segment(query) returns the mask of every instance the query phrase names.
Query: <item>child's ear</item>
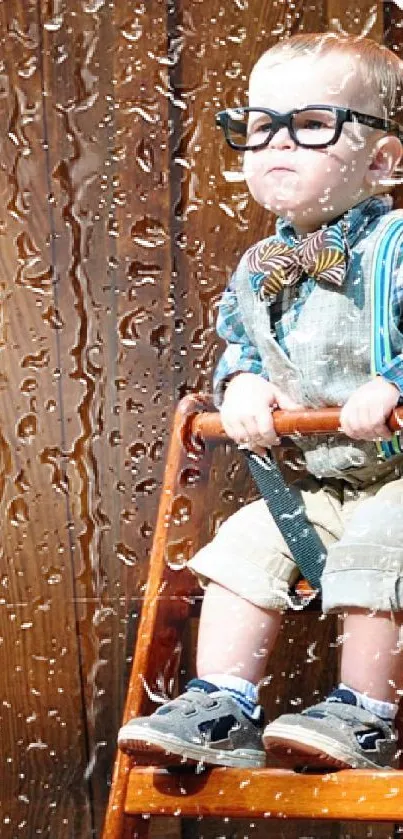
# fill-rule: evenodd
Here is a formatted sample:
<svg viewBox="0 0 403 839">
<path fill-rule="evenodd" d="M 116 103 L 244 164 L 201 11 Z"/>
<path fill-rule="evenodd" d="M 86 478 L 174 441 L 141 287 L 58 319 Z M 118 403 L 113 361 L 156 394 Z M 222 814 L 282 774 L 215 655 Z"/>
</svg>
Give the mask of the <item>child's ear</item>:
<svg viewBox="0 0 403 839">
<path fill-rule="evenodd" d="M 402 157 L 403 151 L 403 147 L 399 138 L 393 135 L 388 135 L 378 140 L 375 145 L 372 154 L 372 158 L 368 168 L 367 179 L 372 186 L 382 185 L 382 182 L 392 176 Z"/>
</svg>

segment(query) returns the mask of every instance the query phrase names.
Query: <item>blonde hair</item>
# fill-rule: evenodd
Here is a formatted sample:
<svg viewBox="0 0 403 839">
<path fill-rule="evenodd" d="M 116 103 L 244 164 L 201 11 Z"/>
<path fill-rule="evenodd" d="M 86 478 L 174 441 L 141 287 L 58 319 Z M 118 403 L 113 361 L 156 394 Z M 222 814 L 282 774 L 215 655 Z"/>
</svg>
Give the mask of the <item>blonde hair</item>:
<svg viewBox="0 0 403 839">
<path fill-rule="evenodd" d="M 358 36 L 328 32 L 329 33 L 302 33 L 281 41 L 264 53 L 258 61 L 252 72 L 263 63 L 265 66 L 284 62 L 294 57 L 308 56 L 312 58 L 321 58 L 332 53 L 343 54 L 357 60 L 357 65 L 361 73 L 364 90 L 368 90 L 370 97 L 381 108 L 382 116 L 395 118 L 403 110 L 403 62 L 399 57 L 386 47 L 368 38 Z"/>
</svg>

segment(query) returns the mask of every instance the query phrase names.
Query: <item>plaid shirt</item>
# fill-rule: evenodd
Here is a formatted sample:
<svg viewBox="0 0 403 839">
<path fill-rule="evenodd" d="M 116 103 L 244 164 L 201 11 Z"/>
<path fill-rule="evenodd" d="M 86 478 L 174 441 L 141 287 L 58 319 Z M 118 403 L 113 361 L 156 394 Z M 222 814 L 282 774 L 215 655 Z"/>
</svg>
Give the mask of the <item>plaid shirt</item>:
<svg viewBox="0 0 403 839">
<path fill-rule="evenodd" d="M 217 327 L 218 334 L 226 343 L 226 348 L 218 363 L 214 376 L 213 384 L 216 404 L 221 404 L 226 383 L 235 373 L 244 372 L 264 375 L 262 360 L 259 353 L 247 334 L 242 320 L 235 289 L 235 274 L 223 295 L 219 304 Z M 287 337 L 297 321 L 300 312 L 317 281 L 311 277 L 303 277 L 297 285 L 285 288 L 270 305 L 276 338 L 282 349 L 288 354 Z M 390 196 L 385 195 L 368 199 L 347 212 L 345 218 L 348 224 L 347 237 L 348 244 L 351 250 L 369 225 L 372 229 L 380 217 L 392 209 L 392 200 Z M 395 276 L 390 311 L 390 317 L 398 332 L 403 333 L 403 273 L 402 269 L 403 255 L 403 224 L 402 222 L 401 245 L 398 249 L 398 257 L 394 272 Z M 403 356 L 396 347 L 393 359 L 379 371 L 382 376 L 397 386 L 403 396 Z M 290 223 L 278 218 L 275 235 L 271 238 L 293 246 L 296 240 L 295 231 Z M 263 280 L 262 275 L 250 273 L 250 284 L 254 292 L 258 293 Z"/>
</svg>

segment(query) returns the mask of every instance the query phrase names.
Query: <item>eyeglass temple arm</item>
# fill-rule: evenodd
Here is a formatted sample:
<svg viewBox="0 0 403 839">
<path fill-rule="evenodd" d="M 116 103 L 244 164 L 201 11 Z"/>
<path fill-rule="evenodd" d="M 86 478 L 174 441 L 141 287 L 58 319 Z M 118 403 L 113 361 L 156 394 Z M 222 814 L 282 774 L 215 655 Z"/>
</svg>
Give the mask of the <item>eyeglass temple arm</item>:
<svg viewBox="0 0 403 839">
<path fill-rule="evenodd" d="M 403 143 L 403 128 L 396 120 L 390 119 L 384 119 L 380 117 L 376 117 L 353 110 L 347 111 L 349 121 L 353 121 L 354 117 L 358 118 L 361 123 L 373 128 L 379 128 L 388 131 L 393 130 Z"/>
<path fill-rule="evenodd" d="M 231 124 L 231 117 L 224 112 L 224 113 L 217 115 L 215 119 L 216 121 L 216 125 L 223 129 L 225 135 L 227 134 L 227 130 L 232 127 L 239 134 L 246 137 L 247 133 L 247 129 L 246 125 L 241 123 L 237 121 L 233 121 L 233 127 Z"/>
</svg>

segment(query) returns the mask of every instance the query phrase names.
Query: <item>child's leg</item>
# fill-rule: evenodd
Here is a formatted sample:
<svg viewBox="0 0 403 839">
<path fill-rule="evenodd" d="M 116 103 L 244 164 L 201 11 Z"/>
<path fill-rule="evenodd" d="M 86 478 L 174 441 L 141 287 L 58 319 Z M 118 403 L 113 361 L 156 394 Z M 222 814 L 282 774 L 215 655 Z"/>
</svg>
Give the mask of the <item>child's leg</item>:
<svg viewBox="0 0 403 839">
<path fill-rule="evenodd" d="M 170 765 L 186 762 L 214 764 L 238 767 L 257 767 L 265 765 L 265 754 L 262 743 L 263 723 L 263 709 L 258 705 L 257 684 L 264 675 L 269 652 L 275 643 L 283 615 L 277 610 L 265 610 L 216 583 L 210 582 L 205 592 L 200 619 L 197 655 L 197 678 L 190 681 L 184 693 L 164 705 L 149 718 L 134 719 L 119 731 L 119 746 L 138 755 L 146 751 L 152 762 Z"/>
<path fill-rule="evenodd" d="M 198 678 L 188 684 L 185 693 L 163 705 L 150 716 L 132 719 L 120 729 L 118 741 L 121 748 L 139 756 L 143 751 L 154 761 L 167 765 L 188 761 L 235 766 L 262 766 L 266 762 L 262 742 L 263 724 L 263 709 L 258 705 L 257 684 L 264 675 L 268 655 L 274 645 L 280 625 L 282 612 L 289 603 L 289 588 L 298 577 L 298 570 L 282 537 L 263 500 L 258 500 L 242 508 L 222 525 L 213 540 L 196 554 L 188 565 L 207 585 L 200 623 L 198 650 Z M 317 527 L 324 544 L 330 544 L 340 537 L 343 529 L 337 499 L 330 500 L 319 484 L 312 479 L 304 491 L 308 519 Z"/>
<path fill-rule="evenodd" d="M 208 585 L 203 602 L 200 620 L 197 654 L 197 671 L 200 678 L 213 674 L 225 674 L 237 676 L 256 684 L 265 676 L 267 658 L 274 646 L 281 623 L 281 612 L 274 610 L 266 610 L 259 607 L 217 584 L 212 582 Z"/>
<path fill-rule="evenodd" d="M 341 682 L 355 690 L 381 702 L 398 703 L 403 687 L 403 651 L 399 643 L 399 625 L 403 619 L 401 611 L 392 617 L 386 613 L 370 613 L 366 610 L 349 609 L 344 622 L 344 636 L 341 666 Z"/>
<path fill-rule="evenodd" d="M 258 705 L 257 684 L 264 675 L 268 654 L 275 642 L 281 623 L 281 611 L 264 610 L 218 584 L 210 581 L 204 596 L 200 620 L 197 654 L 197 678 L 190 681 L 184 693 L 162 706 L 151 717 L 134 719 L 121 729 L 119 735 L 120 747 L 138 755 L 146 751 L 152 762 L 173 765 L 186 762 L 214 764 L 238 767 L 259 767 L 265 764 L 265 754 L 262 743 L 263 723 L 263 709 Z"/>
<path fill-rule="evenodd" d="M 332 767 L 385 768 L 395 765 L 397 748 L 394 721 L 403 680 L 398 624 L 401 619 L 403 599 L 403 479 L 397 479 L 379 488 L 373 484 L 370 489 L 375 495 L 359 501 L 346 524 L 343 536 L 329 548 L 325 570 L 322 579 L 323 610 L 346 615 L 342 656 L 341 684 L 325 701 L 298 714 L 285 714 L 268 726 L 264 734 L 265 746 L 282 758 L 283 762 L 295 766 L 308 765 Z"/>
</svg>

